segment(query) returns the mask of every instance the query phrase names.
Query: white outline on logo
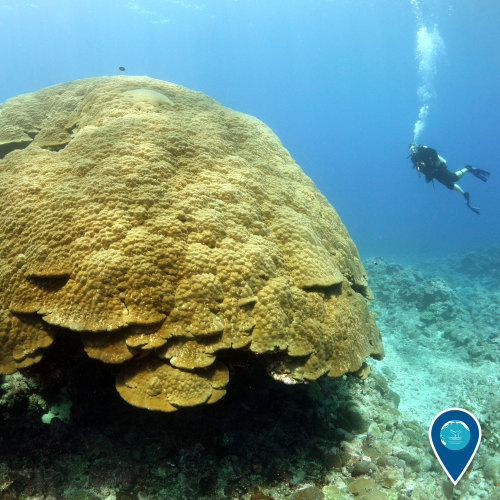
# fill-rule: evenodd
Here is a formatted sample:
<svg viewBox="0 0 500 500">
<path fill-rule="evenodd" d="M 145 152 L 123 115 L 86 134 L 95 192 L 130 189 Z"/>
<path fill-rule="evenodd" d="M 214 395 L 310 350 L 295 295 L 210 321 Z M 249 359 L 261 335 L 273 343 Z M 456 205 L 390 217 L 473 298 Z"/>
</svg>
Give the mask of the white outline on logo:
<svg viewBox="0 0 500 500">
<path fill-rule="evenodd" d="M 476 417 L 473 414 L 466 410 L 461 408 L 449 408 L 442 411 L 439 414 L 435 416 L 430 425 L 429 430 L 429 440 L 435 455 L 444 470 L 449 478 L 455 486 L 461 479 L 464 474 L 467 470 L 475 455 L 479 447 L 481 441 L 482 433 L 480 424 Z M 432 430 L 434 423 L 443 413 L 448 412 L 454 410 L 461 411 L 468 414 L 477 424 L 479 433 L 477 443 L 473 452 L 469 460 L 463 469 L 462 473 L 459 476 L 456 481 L 452 477 L 443 463 L 441 459 L 437 453 L 432 439 Z"/>
</svg>

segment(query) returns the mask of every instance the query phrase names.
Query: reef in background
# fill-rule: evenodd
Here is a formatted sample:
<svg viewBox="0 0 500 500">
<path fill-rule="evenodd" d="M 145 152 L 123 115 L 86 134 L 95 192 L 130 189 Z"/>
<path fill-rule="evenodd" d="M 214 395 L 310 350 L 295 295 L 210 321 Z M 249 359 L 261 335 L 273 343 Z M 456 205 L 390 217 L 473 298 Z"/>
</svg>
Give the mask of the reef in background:
<svg viewBox="0 0 500 500">
<path fill-rule="evenodd" d="M 453 406 L 463 406 L 485 422 L 493 422 L 499 418 L 500 398 L 499 390 L 500 332 L 498 325 L 500 314 L 500 248 L 494 248 L 420 262 L 413 266 L 403 266 L 377 257 L 366 261 L 376 297 L 373 307 L 377 314 L 377 323 L 387 339 L 391 359 L 381 367 L 396 391 L 404 395 L 400 410 L 426 424 L 442 409 Z"/>
</svg>

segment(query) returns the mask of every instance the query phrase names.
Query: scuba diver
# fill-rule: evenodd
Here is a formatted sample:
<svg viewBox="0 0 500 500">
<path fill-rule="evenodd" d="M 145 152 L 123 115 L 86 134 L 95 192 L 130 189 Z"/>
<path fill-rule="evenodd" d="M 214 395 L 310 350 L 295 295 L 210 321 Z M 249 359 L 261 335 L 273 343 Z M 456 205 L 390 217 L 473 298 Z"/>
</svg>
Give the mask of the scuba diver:
<svg viewBox="0 0 500 500">
<path fill-rule="evenodd" d="M 490 172 L 467 165 L 462 169 L 455 172 L 450 171 L 447 167 L 446 160 L 439 155 L 436 150 L 422 145 L 417 145 L 412 142 L 409 146 L 411 160 L 414 166 L 420 174 L 423 173 L 427 183 L 436 179 L 449 189 L 457 191 L 465 197 L 467 206 L 476 214 L 480 214 L 480 209 L 470 205 L 470 196 L 468 192 L 464 192 L 462 188 L 456 183 L 465 173 L 469 172 L 484 182 L 487 182 Z"/>
</svg>

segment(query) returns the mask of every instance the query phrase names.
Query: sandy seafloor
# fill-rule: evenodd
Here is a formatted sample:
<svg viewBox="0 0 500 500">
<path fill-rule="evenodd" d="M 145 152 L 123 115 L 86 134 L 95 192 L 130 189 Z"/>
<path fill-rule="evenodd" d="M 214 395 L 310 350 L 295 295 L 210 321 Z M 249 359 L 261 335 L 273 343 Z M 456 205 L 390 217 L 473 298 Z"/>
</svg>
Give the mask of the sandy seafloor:
<svg viewBox="0 0 500 500">
<path fill-rule="evenodd" d="M 216 405 L 163 415 L 131 408 L 117 397 L 112 383 L 95 362 L 60 362 L 60 353 L 75 347 L 56 343 L 41 368 L 0 379 L 0 500 L 13 499 L 155 499 L 333 500 L 352 499 L 365 500 L 500 499 L 500 338 L 498 322 L 500 315 L 500 247 L 402 264 L 379 256 L 366 259 L 365 264 L 376 299 L 371 306 L 384 340 L 386 356 L 383 361 L 368 360 L 372 370 L 365 380 L 350 376 L 288 387 L 272 380 L 257 367 L 242 366 L 231 382 L 227 396 Z M 457 488 L 452 486 L 432 454 L 427 437 L 429 423 L 436 414 L 449 407 L 461 407 L 474 413 L 483 427 L 483 442 L 475 459 Z M 60 416 L 43 424 L 51 412 Z"/>
<path fill-rule="evenodd" d="M 500 252 L 496 247 L 463 255 L 457 255 L 419 262 L 405 267 L 373 257 L 367 261 L 371 282 L 376 290 L 376 299 L 371 306 L 377 313 L 377 323 L 383 335 L 386 357 L 382 363 L 370 363 L 373 367 L 386 375 L 392 389 L 402 397 L 398 408 L 404 417 L 416 420 L 426 426 L 438 412 L 449 407 L 462 407 L 474 413 L 478 418 L 500 412 L 500 268 Z M 393 289 L 388 294 L 393 296 L 389 302 L 383 298 L 385 284 Z M 388 267 L 394 269 L 383 276 Z"/>
</svg>

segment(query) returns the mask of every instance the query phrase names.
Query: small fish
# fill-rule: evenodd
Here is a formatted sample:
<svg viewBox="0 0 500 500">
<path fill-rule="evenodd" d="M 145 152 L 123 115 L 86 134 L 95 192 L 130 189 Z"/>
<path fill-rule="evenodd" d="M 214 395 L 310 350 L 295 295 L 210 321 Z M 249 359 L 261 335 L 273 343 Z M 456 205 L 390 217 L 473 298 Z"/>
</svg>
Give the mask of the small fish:
<svg viewBox="0 0 500 500">
<path fill-rule="evenodd" d="M 120 66 L 117 68 L 121 71 L 125 71 L 127 69 L 125 67 L 121 66 Z"/>
</svg>

